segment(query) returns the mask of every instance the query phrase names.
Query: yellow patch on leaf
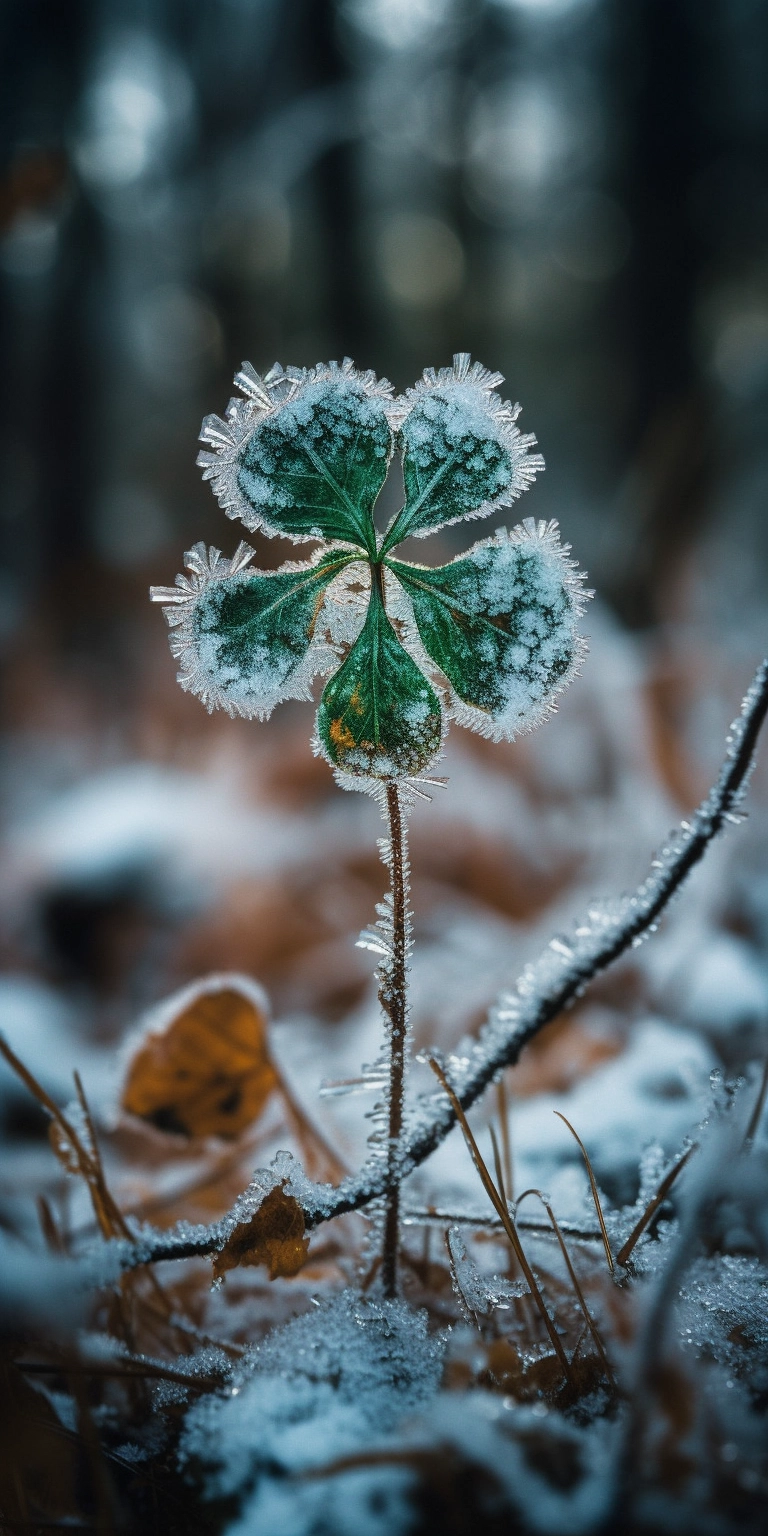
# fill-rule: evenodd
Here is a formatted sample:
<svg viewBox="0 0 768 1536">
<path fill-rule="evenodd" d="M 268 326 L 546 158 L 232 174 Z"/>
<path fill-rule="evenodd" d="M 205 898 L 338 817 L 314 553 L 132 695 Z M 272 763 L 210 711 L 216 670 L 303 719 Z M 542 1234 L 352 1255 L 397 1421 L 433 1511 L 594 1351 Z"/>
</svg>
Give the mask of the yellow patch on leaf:
<svg viewBox="0 0 768 1536">
<path fill-rule="evenodd" d="M 286 1194 L 283 1186 L 279 1185 L 268 1193 L 256 1213 L 236 1228 L 221 1251 L 213 1259 L 213 1271 L 215 1280 L 222 1279 L 226 1272 L 241 1265 L 267 1266 L 271 1279 L 295 1276 L 303 1266 L 308 1256 L 309 1241 L 305 1234 L 304 1213 L 295 1198 Z"/>
<path fill-rule="evenodd" d="M 259 1007 L 255 999 L 233 986 L 219 986 L 199 993 L 164 1029 L 147 1035 L 129 1065 L 121 1101 L 123 1109 L 162 1130 L 196 1137 L 217 1136 L 233 1140 L 258 1118 L 269 1096 L 279 1085 L 279 1078 L 268 1049 L 266 1011 Z"/>
<path fill-rule="evenodd" d="M 329 731 L 331 739 L 336 746 L 340 748 L 353 748 L 355 745 L 355 739 L 352 733 L 347 726 L 345 726 L 342 719 L 338 718 L 331 721 Z"/>
</svg>

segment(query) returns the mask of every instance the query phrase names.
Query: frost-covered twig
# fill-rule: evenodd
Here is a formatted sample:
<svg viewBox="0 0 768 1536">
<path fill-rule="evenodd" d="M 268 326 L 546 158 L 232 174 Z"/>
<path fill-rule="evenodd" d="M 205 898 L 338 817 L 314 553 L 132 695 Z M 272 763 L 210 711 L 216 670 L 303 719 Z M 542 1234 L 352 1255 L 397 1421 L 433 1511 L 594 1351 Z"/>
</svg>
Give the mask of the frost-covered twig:
<svg viewBox="0 0 768 1536">
<path fill-rule="evenodd" d="M 584 922 L 578 925 L 569 939 L 554 938 L 539 959 L 525 968 L 512 993 L 502 997 L 476 1041 L 463 1056 L 450 1059 L 447 1064 L 454 1089 L 464 1110 L 473 1105 L 500 1071 L 516 1063 L 525 1044 L 583 992 L 590 981 L 656 929 L 660 917 L 725 824 L 741 822 L 737 809 L 747 787 L 759 734 L 768 712 L 768 658 L 761 663 L 728 735 L 726 756 L 717 782 L 691 819 L 684 822 L 652 864 L 649 875 L 632 895 L 590 909 Z M 455 1122 L 454 1112 L 440 1104 L 430 1121 L 422 1120 L 408 1147 L 410 1165 L 416 1167 L 435 1150 Z"/>
<path fill-rule="evenodd" d="M 684 821 L 670 843 L 653 862 L 649 875 L 634 893 L 608 906 L 592 908 L 569 940 L 554 939 L 537 961 L 526 967 L 513 993 L 502 997 L 479 1036 L 462 1057 L 451 1057 L 446 1065 L 459 1101 L 465 1110 L 475 1103 L 499 1072 L 517 1061 L 524 1045 L 586 989 L 589 982 L 656 928 L 659 918 L 724 825 L 741 821 L 736 811 L 748 784 L 759 734 L 768 712 L 768 659 L 761 664 L 729 734 L 725 759 L 718 781 L 690 821 Z M 337 1187 L 314 1184 L 304 1176 L 294 1178 L 288 1186 L 304 1209 L 308 1229 L 332 1218 L 362 1208 L 384 1195 L 387 1185 L 386 1168 L 371 1161 Z M 443 1094 L 422 1100 L 413 1119 L 413 1129 L 403 1145 L 402 1176 L 420 1165 L 440 1145 L 455 1123 L 455 1113 Z M 153 1260 L 191 1257 L 216 1251 L 224 1240 L 220 1226 L 189 1232 L 145 1234 L 135 1250 L 123 1249 L 126 1266 Z"/>
</svg>

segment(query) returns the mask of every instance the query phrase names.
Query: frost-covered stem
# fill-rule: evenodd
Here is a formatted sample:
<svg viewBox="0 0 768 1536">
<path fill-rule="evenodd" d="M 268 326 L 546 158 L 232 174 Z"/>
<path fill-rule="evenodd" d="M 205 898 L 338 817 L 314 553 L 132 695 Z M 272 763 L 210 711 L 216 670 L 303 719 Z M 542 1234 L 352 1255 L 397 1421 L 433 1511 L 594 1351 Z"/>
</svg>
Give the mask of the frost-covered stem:
<svg viewBox="0 0 768 1536">
<path fill-rule="evenodd" d="M 400 1171 L 404 1100 L 407 1026 L 408 861 L 405 829 L 397 784 L 389 781 L 386 786 L 386 801 L 389 829 L 389 856 L 392 902 L 392 954 L 381 968 L 379 998 L 389 1022 L 390 1063 L 388 1105 L 387 1175 L 382 1261 L 382 1281 L 385 1296 L 392 1297 L 396 1294 L 399 1244 L 400 1209 Z"/>
</svg>

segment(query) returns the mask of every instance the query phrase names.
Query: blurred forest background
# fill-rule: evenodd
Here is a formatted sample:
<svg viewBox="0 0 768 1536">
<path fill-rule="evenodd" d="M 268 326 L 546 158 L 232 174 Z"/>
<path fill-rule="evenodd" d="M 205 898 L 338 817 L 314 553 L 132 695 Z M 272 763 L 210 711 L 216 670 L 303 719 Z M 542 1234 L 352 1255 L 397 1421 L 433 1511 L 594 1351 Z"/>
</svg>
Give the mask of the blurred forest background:
<svg viewBox="0 0 768 1536">
<path fill-rule="evenodd" d="M 589 614 L 593 654 L 553 725 L 513 748 L 491 747 L 453 729 L 444 809 L 420 812 L 415 829 L 416 911 L 474 913 L 476 979 L 453 1030 L 473 1023 L 524 950 L 531 924 L 576 911 L 578 894 L 632 882 L 676 815 L 697 801 L 721 758 L 723 736 L 763 645 L 768 546 L 768 257 L 768 8 L 758 0 L 151 0 L 5 0 L 0 11 L 0 305 L 2 421 L 0 511 L 6 553 L 0 592 L 4 683 L 2 961 L 24 1038 L 46 1040 L 53 997 L 77 1003 L 77 1026 L 112 1041 L 146 1004 L 206 969 L 235 965 L 264 980 L 279 1011 L 342 1020 L 372 983 L 351 942 L 381 888 L 374 809 L 339 794 L 326 767 L 309 756 L 310 709 L 289 704 L 266 727 L 208 717 L 176 687 L 161 616 L 146 600 L 149 582 L 172 582 L 184 549 L 201 537 L 231 553 L 238 539 L 194 468 L 202 415 L 224 409 L 239 362 L 308 364 L 349 354 L 402 387 L 462 349 L 504 373 L 549 466 L 519 514 L 557 518 L 599 595 Z M 754 836 L 735 862 L 756 864 L 716 917 L 749 959 L 768 943 L 768 901 Z M 461 526 L 419 549 L 433 563 L 468 543 Z M 258 563 L 279 564 L 292 547 L 258 538 Z"/>
<path fill-rule="evenodd" d="M 461 350 L 503 373 L 548 469 L 509 517 L 556 518 L 597 595 L 586 615 L 591 652 L 553 721 L 519 743 L 495 745 L 452 726 L 443 768 L 449 785 L 412 815 L 414 1046 L 453 1049 L 535 954 L 600 898 L 634 888 L 672 827 L 700 801 L 720 767 L 728 725 L 764 651 L 768 562 L 768 6 L 764 0 L 26 0 L 0 0 L 0 679 L 0 1029 L 51 1097 L 65 1105 L 80 1069 L 112 1195 L 121 1211 L 162 1225 L 219 1218 L 279 1147 L 293 1147 L 311 1173 L 359 1167 L 367 1148 L 366 1100 L 317 1096 L 321 1078 L 346 1082 L 380 1051 L 381 1025 L 371 958 L 353 946 L 385 888 L 375 804 L 339 790 L 327 765 L 310 754 L 311 706 L 286 703 L 267 725 L 212 717 L 178 688 L 162 615 L 148 603 L 149 584 L 169 585 L 198 539 L 233 554 L 243 530 L 226 519 L 194 465 L 202 416 L 224 410 L 240 363 L 309 365 L 349 355 L 402 389 Z M 583 1222 L 590 1195 L 577 1146 L 552 1109 L 565 1112 L 584 1140 L 608 1204 L 643 1207 L 666 1164 L 744 1078 L 739 1105 L 757 1105 L 768 1040 L 768 754 L 764 744 L 748 799 L 749 824 L 718 841 L 648 945 L 627 955 L 535 1040 L 507 1076 L 515 1186 L 547 1189 L 560 1219 Z M 119 1111 L 124 1041 L 146 1010 L 196 978 L 230 970 L 263 982 L 275 1013 L 268 1044 L 292 1098 L 272 1092 L 256 1123 L 216 1138 Z M 717 1500 L 765 1529 L 764 1424 L 724 1390 L 742 1370 L 765 1408 L 768 1355 L 753 1242 L 737 1220 L 714 1303 L 696 1293 L 684 1345 L 716 1360 L 696 1475 L 704 1530 Z M 0 1060 L 0 1242 L 13 1255 L 0 1291 L 0 1343 L 40 1307 L 44 1325 L 66 1326 L 66 1298 L 42 1248 L 89 1249 L 95 1228 L 86 1190 L 53 1157 L 41 1104 Z M 361 1223 L 313 1236 L 309 1265 L 290 1281 L 242 1268 L 216 1293 L 205 1260 L 163 1277 L 170 1314 L 137 1281 L 131 1335 L 106 1292 L 88 1318 L 136 1351 L 168 1357 L 220 1338 L 234 1351 L 357 1272 Z M 1 1506 L 16 1508 L 19 1466 L 34 1510 L 51 1523 L 99 1507 L 100 1465 L 86 1498 L 94 1432 L 79 1393 L 71 1494 L 57 1449 L 72 1420 L 68 1376 L 44 1424 L 41 1392 L 17 1388 Z M 407 1199 L 465 1211 L 484 1204 L 478 1180 L 457 1130 L 409 1181 Z M 407 1229 L 405 1288 L 441 1327 L 458 1316 L 439 1236 Z M 413 555 L 434 565 L 495 530 L 491 525 L 444 529 Z M 128 1434 L 98 1373 L 88 1387 L 104 1444 Z M 292 544 L 254 536 L 258 566 L 295 557 Z M 295 1102 L 313 1115 L 334 1151 L 318 1153 Z M 451 1495 L 442 1529 L 478 1529 L 475 1504 L 462 1525 Z M 481 1103 L 472 1116 L 489 1159 L 488 1113 Z M 141 1529 L 176 1530 L 154 1504 Z M 680 1409 L 682 1467 L 690 1467 L 688 1420 Z M 412 1082 L 435 1089 L 430 1072 L 415 1066 Z"/>
</svg>

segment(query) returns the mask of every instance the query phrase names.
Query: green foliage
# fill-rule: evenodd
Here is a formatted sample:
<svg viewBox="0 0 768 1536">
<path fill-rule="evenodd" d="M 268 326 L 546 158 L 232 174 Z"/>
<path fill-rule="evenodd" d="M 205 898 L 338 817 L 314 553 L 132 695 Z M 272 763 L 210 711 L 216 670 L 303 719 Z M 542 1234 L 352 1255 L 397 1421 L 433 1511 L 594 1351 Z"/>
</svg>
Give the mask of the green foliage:
<svg viewBox="0 0 768 1536">
<path fill-rule="evenodd" d="M 416 774 L 438 753 L 441 742 L 441 704 L 432 686 L 399 641 L 386 613 L 380 586 L 376 580 L 363 630 L 340 668 L 325 687 L 318 712 L 317 731 L 325 752 L 332 764 L 350 773 L 388 779 Z"/>
<path fill-rule="evenodd" d="M 218 679 L 219 688 L 237 698 L 251 694 L 258 699 L 283 689 L 308 653 L 329 584 L 354 556 L 337 551 L 325 554 L 317 564 L 257 574 L 247 570 L 209 585 L 195 607 L 192 623 L 200 657 L 205 657 L 208 668 Z"/>
<path fill-rule="evenodd" d="M 360 546 L 375 558 L 376 549 L 372 510 L 387 474 L 393 446 L 391 430 L 383 401 L 353 382 L 336 380 L 310 383 L 261 424 L 244 445 L 238 462 L 237 481 L 240 491 L 253 510 L 273 532 L 293 536 L 349 541 Z"/>
<path fill-rule="evenodd" d="M 432 569 L 391 560 L 387 563 L 409 595 L 420 638 L 428 654 L 446 675 L 460 700 L 498 720 L 516 711 L 523 720 L 533 706 L 551 695 L 575 663 L 575 648 L 570 599 L 561 568 L 553 568 L 542 540 L 515 541 L 502 536 L 477 545 L 472 551 L 445 566 Z"/>
<path fill-rule="evenodd" d="M 422 395 L 404 420 L 401 434 L 405 504 L 384 541 L 384 554 L 409 535 L 423 536 L 446 524 L 477 515 L 480 507 L 501 497 L 513 479 L 513 460 L 509 447 L 489 428 L 488 413 L 466 385 L 457 400 L 446 390 Z"/>
<path fill-rule="evenodd" d="M 152 594 L 166 603 L 183 684 L 207 703 L 249 717 L 265 717 L 280 699 L 308 697 L 313 676 L 331 673 L 318 708 L 317 743 L 333 767 L 367 778 L 396 779 L 422 772 L 440 751 L 446 713 L 489 736 L 510 738 L 540 721 L 575 670 L 583 645 L 576 632 L 583 594 L 553 524 L 527 522 L 511 535 L 501 532 L 445 566 L 433 569 L 391 558 L 405 535 L 424 536 L 447 523 L 485 515 L 517 498 L 543 465 L 515 425 L 518 412 L 495 393 L 499 378 L 460 354 L 451 370 L 429 371 L 400 401 L 391 400 L 391 387 L 345 363 L 285 372 L 276 366 L 263 380 L 246 364 L 236 380 L 248 398 L 231 402 L 225 419 L 206 417 L 202 436 L 212 449 L 199 460 L 225 510 L 255 529 L 325 544 L 310 563 L 269 572 L 246 569 L 248 550 L 227 562 L 215 551 L 186 557 L 193 576 Z M 382 539 L 377 535 L 372 514 L 395 449 L 402 454 L 406 501 Z M 370 596 L 361 621 L 361 594 Z"/>
</svg>

